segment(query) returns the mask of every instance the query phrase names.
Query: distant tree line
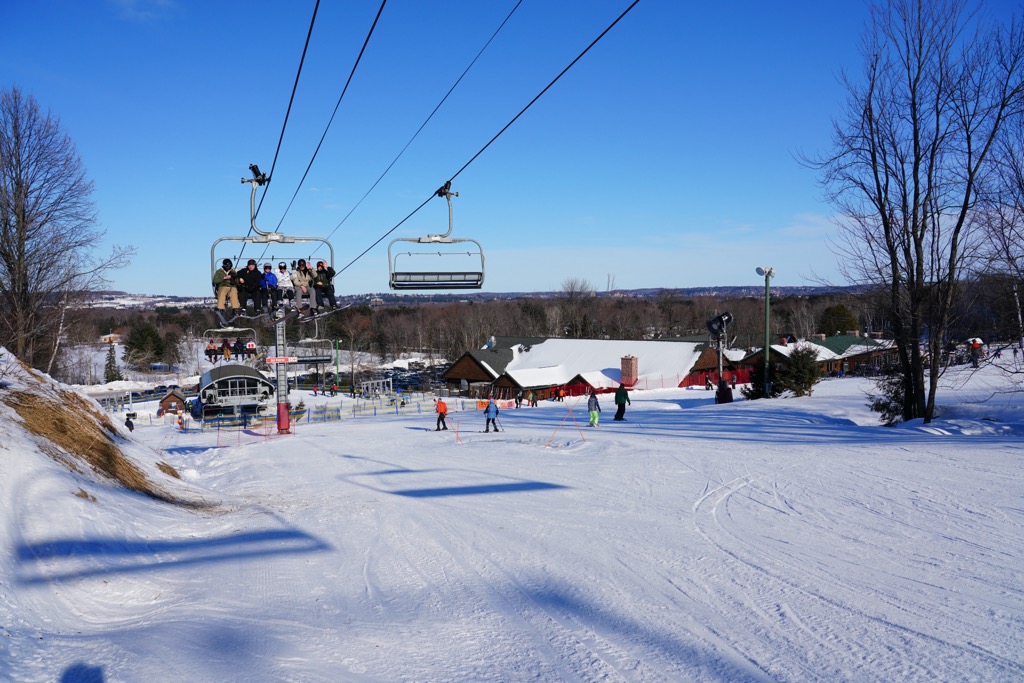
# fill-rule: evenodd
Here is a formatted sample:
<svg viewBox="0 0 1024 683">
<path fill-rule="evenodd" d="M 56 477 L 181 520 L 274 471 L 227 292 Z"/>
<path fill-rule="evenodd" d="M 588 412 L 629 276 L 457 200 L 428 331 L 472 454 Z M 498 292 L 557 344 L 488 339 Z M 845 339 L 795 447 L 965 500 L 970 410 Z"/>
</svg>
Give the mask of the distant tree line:
<svg viewBox="0 0 1024 683">
<path fill-rule="evenodd" d="M 492 336 L 509 336 L 647 340 L 708 337 L 707 321 L 728 310 L 734 317 L 728 329 L 729 346 L 754 351 L 763 345 L 764 302 L 762 297 L 683 297 L 669 292 L 643 299 L 598 293 L 583 280 L 576 279 L 569 291 L 554 297 L 450 303 L 421 302 L 375 307 L 360 304 L 320 320 L 322 338 L 338 342 L 341 351 L 366 352 L 382 362 L 393 361 L 405 353 L 418 352 L 433 360 L 453 361 L 470 349 L 479 348 Z M 181 340 L 203 338 L 205 331 L 217 328 L 212 309 L 159 307 L 155 310 L 85 309 L 77 313 L 80 322 L 67 334 L 70 343 L 98 345 L 101 336 L 116 330 L 127 331 L 123 361 L 139 370 L 160 362 L 172 365 L 181 359 Z M 891 337 L 886 318 L 886 292 L 840 293 L 805 296 L 772 295 L 770 335 L 774 342 L 785 337 L 808 338 L 816 334 L 830 335 L 852 333 Z M 1013 340 L 1019 331 L 1005 291 L 987 276 L 963 284 L 963 290 L 975 293 L 971 308 L 950 327 L 951 338 L 962 340 L 975 336 Z M 253 325 L 261 345 L 273 345 L 273 328 L 259 323 Z M 287 328 L 291 343 L 310 332 L 290 323 Z"/>
</svg>

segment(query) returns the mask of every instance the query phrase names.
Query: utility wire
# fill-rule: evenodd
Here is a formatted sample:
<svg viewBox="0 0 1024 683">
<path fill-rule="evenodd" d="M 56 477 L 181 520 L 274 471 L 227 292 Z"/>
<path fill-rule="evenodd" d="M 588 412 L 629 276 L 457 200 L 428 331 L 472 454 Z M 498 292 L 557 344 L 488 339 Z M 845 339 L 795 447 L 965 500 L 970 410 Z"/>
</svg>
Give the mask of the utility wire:
<svg viewBox="0 0 1024 683">
<path fill-rule="evenodd" d="M 635 0 L 543 89 L 538 94 L 454 174 L 447 182 L 449 183 L 460 175 L 471 164 L 541 97 L 591 49 L 622 19 L 638 4 L 640 0 Z M 382 235 L 378 239 L 336 273 L 342 273 L 364 256 L 426 205 L 433 197 L 439 195 L 436 191 L 398 223 Z"/>
<path fill-rule="evenodd" d="M 411 145 L 482 55 L 519 7 L 523 0 L 519 0 L 491 36 L 478 52 L 458 78 L 397 155 L 359 200 L 349 211 L 327 237 L 327 241 L 341 227 L 376 187 Z"/>
<path fill-rule="evenodd" d="M 321 138 L 297 187 L 282 216 L 274 231 L 279 229 L 296 198 L 307 176 L 323 143 L 360 62 L 386 4 L 387 0 L 382 0 L 380 7 L 367 35 L 357 58 L 352 68 Z"/>
</svg>

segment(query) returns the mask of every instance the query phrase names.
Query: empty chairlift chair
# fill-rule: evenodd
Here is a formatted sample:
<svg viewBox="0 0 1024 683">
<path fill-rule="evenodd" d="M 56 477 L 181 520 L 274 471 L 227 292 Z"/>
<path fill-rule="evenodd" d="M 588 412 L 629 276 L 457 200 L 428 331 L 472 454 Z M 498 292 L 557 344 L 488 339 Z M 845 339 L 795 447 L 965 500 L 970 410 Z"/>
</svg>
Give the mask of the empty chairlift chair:
<svg viewBox="0 0 1024 683">
<path fill-rule="evenodd" d="M 484 256 L 481 244 L 472 238 L 451 238 L 453 226 L 452 196 L 459 196 L 454 192 L 450 192 L 450 181 L 435 194 L 445 197 L 448 203 L 449 223 L 448 231 L 443 234 L 431 234 L 418 238 L 396 238 L 388 246 L 389 272 L 389 285 L 392 290 L 480 289 L 484 281 Z M 415 244 L 418 248 L 405 251 L 396 250 L 395 245 L 400 242 Z M 430 259 L 440 259 L 432 262 L 437 267 L 430 267 Z M 441 267 L 456 265 L 461 267 Z"/>
</svg>

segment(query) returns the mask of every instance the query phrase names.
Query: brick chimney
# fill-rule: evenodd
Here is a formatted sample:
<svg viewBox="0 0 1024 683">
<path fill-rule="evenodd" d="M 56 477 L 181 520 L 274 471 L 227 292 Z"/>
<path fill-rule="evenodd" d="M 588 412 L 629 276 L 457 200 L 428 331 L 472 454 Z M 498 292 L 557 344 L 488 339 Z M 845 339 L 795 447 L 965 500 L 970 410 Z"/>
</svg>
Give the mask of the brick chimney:
<svg viewBox="0 0 1024 683">
<path fill-rule="evenodd" d="M 628 387 L 635 385 L 638 380 L 638 359 L 636 356 L 628 355 L 621 358 L 621 371 L 622 383 Z"/>
</svg>

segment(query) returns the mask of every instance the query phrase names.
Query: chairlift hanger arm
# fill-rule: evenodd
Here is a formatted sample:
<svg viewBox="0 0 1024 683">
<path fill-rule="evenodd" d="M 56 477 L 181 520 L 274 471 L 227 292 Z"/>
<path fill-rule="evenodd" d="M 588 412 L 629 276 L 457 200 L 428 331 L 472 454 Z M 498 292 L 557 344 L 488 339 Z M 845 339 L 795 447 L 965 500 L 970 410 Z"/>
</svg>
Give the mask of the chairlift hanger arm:
<svg viewBox="0 0 1024 683">
<path fill-rule="evenodd" d="M 270 183 L 270 178 L 260 171 L 259 167 L 255 164 L 250 164 L 249 168 L 253 175 L 253 178 L 242 178 L 241 183 L 251 183 L 251 197 L 250 201 L 251 215 L 251 229 L 260 236 L 275 235 L 280 233 L 268 233 L 260 230 L 256 225 L 256 208 L 255 197 L 258 187 Z M 284 240 L 274 240 L 278 242 Z"/>
<path fill-rule="evenodd" d="M 447 242 L 447 239 L 451 234 L 453 230 L 453 210 L 451 198 L 453 196 L 457 197 L 459 193 L 450 191 L 451 181 L 449 180 L 440 188 L 436 192 L 436 196 L 442 196 L 446 199 L 448 206 L 449 224 L 447 232 L 441 235 L 428 234 L 426 238 L 420 238 L 419 242 Z"/>
</svg>

